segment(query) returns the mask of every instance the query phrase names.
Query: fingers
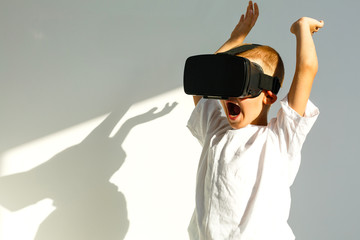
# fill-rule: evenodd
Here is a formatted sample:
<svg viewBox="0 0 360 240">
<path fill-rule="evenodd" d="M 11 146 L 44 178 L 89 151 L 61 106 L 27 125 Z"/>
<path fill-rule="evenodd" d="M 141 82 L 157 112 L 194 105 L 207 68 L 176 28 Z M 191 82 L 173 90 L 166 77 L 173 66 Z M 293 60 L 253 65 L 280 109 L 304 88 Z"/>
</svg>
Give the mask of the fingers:
<svg viewBox="0 0 360 240">
<path fill-rule="evenodd" d="M 254 3 L 254 9 L 255 15 L 257 15 L 258 17 L 259 13 L 259 9 L 257 3 Z"/>
<path fill-rule="evenodd" d="M 249 2 L 246 13 L 244 20 L 245 21 L 252 26 L 254 26 L 256 22 L 259 15 L 259 9 L 257 4 L 252 2 L 253 1 L 249 1 Z"/>
<path fill-rule="evenodd" d="M 248 8 L 247 6 L 246 16 L 250 16 L 248 15 L 252 14 L 253 9 L 253 5 L 252 1 L 249 1 Z"/>
<path fill-rule="evenodd" d="M 239 23 L 246 21 L 253 26 L 255 23 L 259 15 L 259 9 L 257 4 L 252 2 L 253 1 L 249 1 L 249 3 L 247 7 L 246 13 L 241 15 L 241 17 L 239 21 Z"/>
<path fill-rule="evenodd" d="M 256 22 L 259 15 L 259 9 L 257 3 L 255 3 L 254 6 L 254 17 L 252 23 L 252 25 L 255 25 L 255 21 Z"/>
<path fill-rule="evenodd" d="M 322 28 L 324 25 L 324 21 L 323 20 L 319 21 L 319 23 L 318 28 Z"/>
<path fill-rule="evenodd" d="M 240 23 L 244 22 L 244 17 L 245 19 L 244 14 L 242 14 L 240 19 Z"/>
<path fill-rule="evenodd" d="M 311 33 L 314 34 L 314 33 L 319 31 L 321 27 L 322 28 L 324 26 L 324 22 L 323 20 L 319 21 L 318 21 L 314 19 L 315 22 L 311 30 Z"/>
<path fill-rule="evenodd" d="M 246 13 L 245 19 L 246 19 L 252 16 L 253 14 L 253 5 L 252 1 L 249 1 L 249 2 Z"/>
</svg>

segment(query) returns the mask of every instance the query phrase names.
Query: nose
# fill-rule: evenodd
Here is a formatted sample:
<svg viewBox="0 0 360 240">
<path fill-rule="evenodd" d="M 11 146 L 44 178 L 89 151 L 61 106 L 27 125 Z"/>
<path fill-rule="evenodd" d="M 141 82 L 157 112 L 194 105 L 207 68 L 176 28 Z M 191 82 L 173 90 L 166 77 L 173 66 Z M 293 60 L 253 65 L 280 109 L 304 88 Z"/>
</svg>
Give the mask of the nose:
<svg viewBox="0 0 360 240">
<path fill-rule="evenodd" d="M 231 97 L 227 99 L 229 100 L 228 101 L 236 102 L 240 102 L 244 100 L 245 98 Z"/>
<path fill-rule="evenodd" d="M 230 97 L 229 96 L 228 101 L 234 101 L 234 102 L 239 100 L 241 98 L 234 97 Z"/>
</svg>

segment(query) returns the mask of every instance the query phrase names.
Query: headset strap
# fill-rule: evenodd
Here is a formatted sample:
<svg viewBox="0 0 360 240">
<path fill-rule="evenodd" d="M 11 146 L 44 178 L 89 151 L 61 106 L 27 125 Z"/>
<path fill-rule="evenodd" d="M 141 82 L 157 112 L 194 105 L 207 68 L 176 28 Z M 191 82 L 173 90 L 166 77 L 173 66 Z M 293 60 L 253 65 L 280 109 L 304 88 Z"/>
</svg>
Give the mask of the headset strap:
<svg viewBox="0 0 360 240">
<path fill-rule="evenodd" d="M 259 83 L 259 85 L 260 89 L 269 90 L 276 94 L 279 92 L 281 86 L 280 81 L 278 77 L 272 77 L 268 75 L 264 74 L 261 74 L 261 79 Z"/>
<path fill-rule="evenodd" d="M 260 88 L 263 89 L 272 91 L 275 95 L 276 94 L 279 92 L 281 86 L 280 81 L 278 77 L 272 77 L 268 75 L 264 74 L 261 74 L 261 79 L 259 85 Z M 247 45 L 242 45 L 238 47 L 236 47 L 225 52 L 222 53 L 236 56 L 237 54 L 253 49 L 263 45 L 257 44 L 245 44 Z M 261 66 L 257 66 L 261 69 L 262 69 Z"/>
<path fill-rule="evenodd" d="M 263 45 L 257 44 L 245 44 L 247 45 L 242 45 L 238 47 L 236 47 L 225 52 L 223 52 L 224 54 L 235 55 L 236 55 L 243 52 L 253 49 L 257 47 L 261 46 Z"/>
</svg>

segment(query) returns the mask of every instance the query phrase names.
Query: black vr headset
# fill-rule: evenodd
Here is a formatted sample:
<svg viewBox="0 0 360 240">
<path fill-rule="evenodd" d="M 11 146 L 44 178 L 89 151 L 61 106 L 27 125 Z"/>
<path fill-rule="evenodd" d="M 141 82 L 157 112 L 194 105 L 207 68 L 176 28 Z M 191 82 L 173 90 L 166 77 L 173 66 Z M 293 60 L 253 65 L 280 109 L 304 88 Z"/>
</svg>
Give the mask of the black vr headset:
<svg viewBox="0 0 360 240">
<path fill-rule="evenodd" d="M 250 45 L 245 45 L 235 48 L 223 53 L 191 56 L 186 60 L 184 72 L 184 89 L 186 94 L 202 96 L 206 98 L 223 99 L 227 99 L 231 97 L 243 98 L 248 97 L 255 97 L 259 96 L 262 90 L 269 90 L 276 94 L 277 94 L 280 88 L 280 80 L 276 77 L 274 77 L 264 74 L 262 68 L 257 64 L 250 61 L 246 58 L 236 56 L 235 55 L 262 45 L 252 44 Z"/>
</svg>

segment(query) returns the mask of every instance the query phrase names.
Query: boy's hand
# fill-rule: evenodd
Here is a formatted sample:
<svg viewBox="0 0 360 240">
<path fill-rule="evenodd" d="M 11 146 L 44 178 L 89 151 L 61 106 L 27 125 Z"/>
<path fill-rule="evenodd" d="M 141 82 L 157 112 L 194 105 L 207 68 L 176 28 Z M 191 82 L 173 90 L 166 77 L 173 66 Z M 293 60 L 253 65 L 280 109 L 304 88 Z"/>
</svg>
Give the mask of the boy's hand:
<svg viewBox="0 0 360 240">
<path fill-rule="evenodd" d="M 257 4 L 255 2 L 254 6 L 251 0 L 249 2 L 245 16 L 243 13 L 238 23 L 231 34 L 229 41 L 239 42 L 241 44 L 245 38 L 249 33 L 255 24 L 259 15 L 259 9 Z"/>
<path fill-rule="evenodd" d="M 318 21 L 318 20 L 306 17 L 303 17 L 293 23 L 290 29 L 291 33 L 297 35 L 300 33 L 300 29 L 303 28 L 308 28 L 311 34 L 312 35 L 325 25 L 323 21 Z"/>
<path fill-rule="evenodd" d="M 249 2 L 246 13 L 241 15 L 241 17 L 238 23 L 232 32 L 230 37 L 225 43 L 216 53 L 221 52 L 223 52 L 231 49 L 242 44 L 244 40 L 251 30 L 255 24 L 259 15 L 259 9 L 257 4 L 252 2 L 253 1 L 249 1 Z"/>
</svg>

